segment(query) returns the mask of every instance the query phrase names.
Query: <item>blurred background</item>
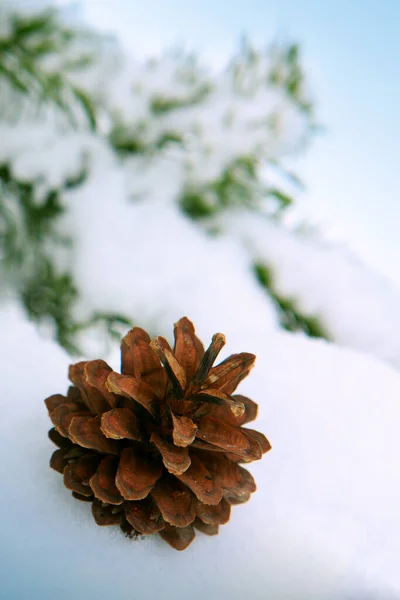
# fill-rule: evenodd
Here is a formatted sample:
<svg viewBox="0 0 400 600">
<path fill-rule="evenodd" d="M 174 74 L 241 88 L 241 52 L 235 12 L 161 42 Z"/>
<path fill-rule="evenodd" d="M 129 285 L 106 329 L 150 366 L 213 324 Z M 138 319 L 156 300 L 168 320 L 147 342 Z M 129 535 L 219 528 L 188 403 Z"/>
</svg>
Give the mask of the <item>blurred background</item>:
<svg viewBox="0 0 400 600">
<path fill-rule="evenodd" d="M 273 40 L 290 41 L 300 44 L 302 63 L 315 104 L 316 116 L 323 129 L 308 150 L 297 156 L 295 164 L 306 186 L 306 191 L 297 202 L 300 215 L 322 225 L 324 232 L 349 245 L 372 266 L 400 286 L 398 234 L 400 183 L 396 175 L 399 152 L 400 118 L 399 114 L 400 84 L 398 61 L 400 46 L 398 31 L 400 19 L 400 5 L 395 1 L 378 2 L 373 0 L 349 2 L 343 0 L 319 2 L 311 0 L 299 3 L 293 0 L 275 1 L 250 0 L 246 5 L 240 0 L 228 3 L 207 1 L 187 3 L 179 0 L 153 1 L 144 4 L 120 0 L 111 5 L 105 0 L 88 0 L 83 3 L 85 15 L 89 22 L 103 31 L 114 31 L 121 41 L 134 55 L 143 57 L 158 53 L 178 42 L 185 47 L 197 51 L 211 67 L 219 68 L 227 62 L 237 46 L 237 41 L 245 34 L 261 48 Z"/>
<path fill-rule="evenodd" d="M 400 247 L 397 232 L 400 217 L 397 167 L 400 139 L 398 56 L 400 8 L 398 2 L 293 2 L 230 2 L 211 2 L 99 0 L 45 2 L 41 0 L 5 1 L 1 4 L 0 86 L 1 273 L 3 298 L 22 306 L 26 315 L 71 353 L 90 353 L 136 320 L 144 319 L 152 330 L 182 311 L 201 318 L 212 304 L 216 322 L 234 322 L 242 330 L 278 327 L 354 347 L 397 363 L 400 359 L 399 343 L 392 332 L 397 316 Z M 230 287 L 228 317 L 222 297 Z"/>
</svg>

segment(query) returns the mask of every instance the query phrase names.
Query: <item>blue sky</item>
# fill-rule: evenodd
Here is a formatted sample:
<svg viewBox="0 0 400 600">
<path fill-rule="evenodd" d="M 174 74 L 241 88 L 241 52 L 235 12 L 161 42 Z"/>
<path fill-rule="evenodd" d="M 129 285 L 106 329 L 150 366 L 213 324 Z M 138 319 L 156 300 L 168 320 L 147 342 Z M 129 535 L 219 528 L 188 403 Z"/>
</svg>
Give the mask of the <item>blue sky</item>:
<svg viewBox="0 0 400 600">
<path fill-rule="evenodd" d="M 306 71 L 316 100 L 318 120 L 326 127 L 325 132 L 296 164 L 297 170 L 308 187 L 301 199 L 301 209 L 319 220 L 322 226 L 352 248 L 369 264 L 388 277 L 400 288 L 400 238 L 398 232 L 400 222 L 400 0 L 327 0 L 318 2 L 314 0 L 246 0 L 145 0 L 84 0 L 85 12 L 89 21 L 99 28 L 116 32 L 124 44 L 137 55 L 153 54 L 177 42 L 199 51 L 207 61 L 219 64 L 228 58 L 243 33 L 258 43 L 268 43 L 275 37 L 300 41 Z"/>
</svg>

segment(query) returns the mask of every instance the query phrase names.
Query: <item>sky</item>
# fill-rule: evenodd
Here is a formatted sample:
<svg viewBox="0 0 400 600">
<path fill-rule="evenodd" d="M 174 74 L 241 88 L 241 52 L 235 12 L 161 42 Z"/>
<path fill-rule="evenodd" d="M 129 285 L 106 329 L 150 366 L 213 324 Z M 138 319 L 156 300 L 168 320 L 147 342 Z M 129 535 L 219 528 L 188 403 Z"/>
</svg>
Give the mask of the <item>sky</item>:
<svg viewBox="0 0 400 600">
<path fill-rule="evenodd" d="M 400 289 L 400 238 L 398 234 L 400 223 L 400 47 L 400 3 L 396 0 L 326 0 L 322 2 L 314 0 L 198 0 L 83 0 L 85 16 L 91 24 L 103 30 L 116 33 L 124 45 L 137 56 L 153 55 L 177 43 L 198 51 L 209 64 L 219 66 L 227 60 L 244 33 L 253 41 L 263 45 L 277 38 L 298 41 L 301 46 L 304 66 L 316 104 L 318 121 L 325 128 L 305 155 L 295 161 L 294 166 L 307 187 L 299 200 L 299 214 L 312 217 L 329 237 L 341 240 L 371 266 L 379 271 Z"/>
</svg>

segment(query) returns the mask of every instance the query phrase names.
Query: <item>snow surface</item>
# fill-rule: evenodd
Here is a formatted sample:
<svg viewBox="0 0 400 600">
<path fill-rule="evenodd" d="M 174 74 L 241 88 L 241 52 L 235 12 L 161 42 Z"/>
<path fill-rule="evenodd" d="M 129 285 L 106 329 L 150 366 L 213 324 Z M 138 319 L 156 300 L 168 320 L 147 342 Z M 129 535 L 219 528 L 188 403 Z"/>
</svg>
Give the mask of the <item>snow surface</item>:
<svg viewBox="0 0 400 600">
<path fill-rule="evenodd" d="M 248 503 L 234 508 L 231 519 L 214 539 L 200 534 L 184 553 L 177 553 L 155 536 L 134 542 L 126 539 L 117 528 L 99 528 L 92 519 L 89 506 L 73 499 L 63 485 L 61 476 L 47 466 L 53 448 L 46 435 L 50 423 L 42 400 L 49 394 L 66 391 L 68 357 L 54 343 L 41 338 L 15 307 L 10 306 L 0 314 L 2 381 L 0 452 L 2 533 L 0 548 L 0 597 L 4 600 L 90 599 L 102 600 L 207 598 L 299 600 L 375 599 L 384 600 L 400 598 L 400 575 L 397 567 L 400 554 L 400 501 L 398 423 L 400 415 L 400 376 L 397 371 L 369 357 L 301 336 L 283 333 L 259 334 L 230 333 L 226 353 L 242 350 L 257 352 L 257 364 L 251 375 L 241 386 L 241 391 L 253 397 L 261 406 L 256 426 L 268 435 L 274 448 L 263 460 L 250 466 L 259 488 Z M 200 334 L 209 327 L 206 312 L 198 324 Z M 110 362 L 117 367 L 116 353 Z"/>
<path fill-rule="evenodd" d="M 233 239 L 209 236 L 178 211 L 175 205 L 167 198 L 130 204 L 125 201 L 123 169 L 110 168 L 108 155 L 104 155 L 104 162 L 98 162 L 90 182 L 79 191 L 70 195 L 70 208 L 65 228 L 74 228 L 75 241 L 72 269 L 81 294 L 77 316 L 83 317 L 88 310 L 103 310 L 127 314 L 135 320 L 143 320 L 151 325 L 151 329 L 168 333 L 170 324 L 188 312 L 195 321 L 207 312 L 209 333 L 219 328 L 228 331 L 233 327 L 237 330 L 266 332 L 278 326 L 273 303 L 257 283 L 251 271 L 251 261 Z"/>
<path fill-rule="evenodd" d="M 345 248 L 291 231 L 272 221 L 253 212 L 237 210 L 221 217 L 221 226 L 226 233 L 241 241 L 254 262 L 264 264 L 271 270 L 274 290 L 279 296 L 291 299 L 302 314 L 317 317 L 328 334 L 336 343 L 369 353 L 400 366 L 400 299 L 398 291 L 388 282 L 363 264 Z"/>
</svg>

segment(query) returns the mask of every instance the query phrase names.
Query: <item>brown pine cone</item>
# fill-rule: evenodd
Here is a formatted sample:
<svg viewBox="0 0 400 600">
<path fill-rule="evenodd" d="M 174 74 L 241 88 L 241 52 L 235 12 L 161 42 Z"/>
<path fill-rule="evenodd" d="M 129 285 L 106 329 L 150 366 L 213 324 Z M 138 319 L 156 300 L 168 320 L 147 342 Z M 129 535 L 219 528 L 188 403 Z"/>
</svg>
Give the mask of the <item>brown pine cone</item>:
<svg viewBox="0 0 400 600">
<path fill-rule="evenodd" d="M 55 428 L 50 430 L 49 437 L 59 448 L 51 457 L 50 466 L 64 475 L 64 485 L 71 490 L 75 498 L 91 502 L 94 519 L 100 525 L 118 525 L 128 535 L 157 533 L 175 549 L 184 550 L 195 537 L 194 527 L 209 535 L 217 534 L 219 525 L 229 521 L 231 505 L 247 501 L 256 488 L 252 475 L 237 463 L 259 460 L 271 447 L 263 434 L 240 426 L 256 418 L 257 406 L 252 400 L 240 395 L 230 396 L 253 366 L 256 356 L 246 353 L 234 354 L 215 367 L 211 367 L 225 342 L 223 334 L 215 334 L 206 352 L 195 334 L 193 324 L 184 317 L 174 327 L 175 346 L 173 351 L 163 337 L 157 337 L 151 342 L 147 333 L 136 326 L 122 339 L 122 374 L 115 372 L 102 360 L 80 362 L 70 367 L 69 378 L 74 385 L 69 388 L 67 396 L 56 394 L 44 400 Z"/>
</svg>

